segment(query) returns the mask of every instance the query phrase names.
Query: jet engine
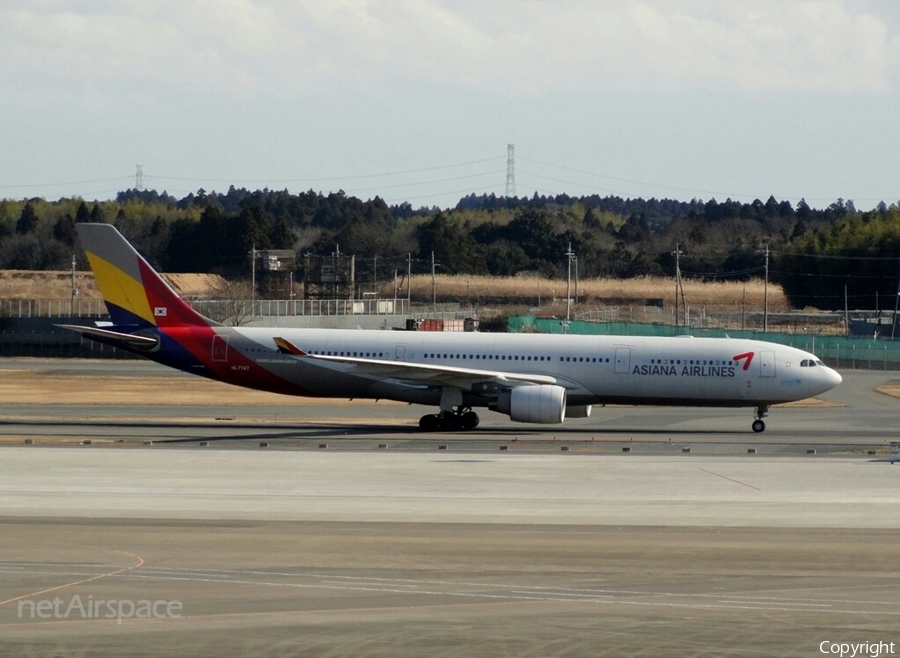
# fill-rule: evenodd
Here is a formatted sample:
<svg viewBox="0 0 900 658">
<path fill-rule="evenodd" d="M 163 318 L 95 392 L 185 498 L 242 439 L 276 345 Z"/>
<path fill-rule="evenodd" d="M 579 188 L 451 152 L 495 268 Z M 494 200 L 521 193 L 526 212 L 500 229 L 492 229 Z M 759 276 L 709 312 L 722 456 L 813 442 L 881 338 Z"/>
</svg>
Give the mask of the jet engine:
<svg viewBox="0 0 900 658">
<path fill-rule="evenodd" d="M 511 420 L 521 422 L 548 424 L 555 424 L 564 422 L 566 411 L 566 390 L 562 386 L 542 384 L 521 386 L 503 391 L 499 394 L 497 410 L 510 416 Z"/>
</svg>

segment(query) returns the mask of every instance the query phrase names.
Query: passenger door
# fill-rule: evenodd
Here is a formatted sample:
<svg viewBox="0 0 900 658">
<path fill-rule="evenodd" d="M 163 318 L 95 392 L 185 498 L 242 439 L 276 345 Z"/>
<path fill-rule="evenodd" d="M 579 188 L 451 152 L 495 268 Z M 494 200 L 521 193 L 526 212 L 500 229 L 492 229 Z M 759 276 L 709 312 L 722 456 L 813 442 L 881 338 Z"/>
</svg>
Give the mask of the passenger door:
<svg viewBox="0 0 900 658">
<path fill-rule="evenodd" d="M 211 357 L 214 362 L 223 362 L 227 361 L 228 355 L 228 338 L 217 335 L 214 335 L 212 345 L 212 352 Z"/>
<path fill-rule="evenodd" d="M 627 347 L 616 347 L 614 372 L 617 374 L 626 374 L 630 373 L 630 364 L 631 348 Z"/>
</svg>

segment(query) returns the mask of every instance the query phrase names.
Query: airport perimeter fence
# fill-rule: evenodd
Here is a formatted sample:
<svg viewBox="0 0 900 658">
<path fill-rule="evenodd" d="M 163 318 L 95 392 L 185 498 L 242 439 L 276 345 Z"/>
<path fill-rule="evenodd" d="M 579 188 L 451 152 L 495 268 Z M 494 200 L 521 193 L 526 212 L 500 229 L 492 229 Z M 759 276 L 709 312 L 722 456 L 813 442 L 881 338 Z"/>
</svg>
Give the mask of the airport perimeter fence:
<svg viewBox="0 0 900 658">
<path fill-rule="evenodd" d="M 724 337 L 763 340 L 802 349 L 815 354 L 830 366 L 839 369 L 900 370 L 900 340 L 890 340 L 828 335 L 717 329 L 705 329 L 658 324 L 644 324 L 616 322 L 571 321 L 566 329 L 564 322 L 557 318 L 539 318 L 532 316 L 511 316 L 508 321 L 508 331 L 512 333 L 563 333 L 583 335 L 644 336 L 670 336 L 689 335 L 699 337 Z"/>
<path fill-rule="evenodd" d="M 198 312 L 207 317 L 216 319 L 225 318 L 316 316 L 351 315 L 407 315 L 411 306 L 406 298 L 388 299 L 367 298 L 354 300 L 316 299 L 259 299 L 252 302 L 248 300 L 196 299 L 186 298 L 186 302 Z M 49 317 L 59 318 L 75 316 L 79 317 L 102 318 L 108 313 L 103 300 L 75 299 L 0 299 L 0 317 L 15 318 L 26 318 Z"/>
<path fill-rule="evenodd" d="M 56 323 L 92 326 L 98 316 L 60 316 L 62 317 L 0 318 L 0 357 L 71 358 L 119 359 L 142 358 L 124 350 L 83 338 L 80 334 L 55 326 Z"/>
</svg>

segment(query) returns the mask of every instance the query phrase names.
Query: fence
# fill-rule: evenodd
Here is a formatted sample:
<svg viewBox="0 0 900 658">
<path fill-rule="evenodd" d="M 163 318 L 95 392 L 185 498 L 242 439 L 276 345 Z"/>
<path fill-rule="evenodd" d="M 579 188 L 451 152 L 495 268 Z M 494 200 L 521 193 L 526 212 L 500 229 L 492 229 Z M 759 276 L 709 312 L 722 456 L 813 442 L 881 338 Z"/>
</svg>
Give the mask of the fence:
<svg viewBox="0 0 900 658">
<path fill-rule="evenodd" d="M 104 317 L 107 313 L 106 305 L 100 300 L 83 300 L 79 299 L 74 301 L 67 299 L 63 300 L 55 299 L 48 300 L 34 299 L 13 299 L 11 300 L 0 300 L 0 317 L 19 318 L 29 318 L 48 317 L 57 318 L 74 316 L 96 318 Z"/>
<path fill-rule="evenodd" d="M 0 356 L 7 357 L 68 358 L 74 357 L 85 358 L 141 358 L 123 350 L 86 339 L 77 333 L 54 326 L 59 318 L 43 317 L 0 318 Z M 96 317 L 67 317 L 63 318 L 65 324 L 92 325 Z"/>
<path fill-rule="evenodd" d="M 252 303 L 248 300 L 238 300 L 186 299 L 187 303 L 204 316 L 216 319 L 232 318 L 305 316 L 356 315 L 406 315 L 409 311 L 408 299 L 320 300 L 316 299 L 294 300 L 257 300 Z M 81 317 L 100 318 L 107 315 L 106 306 L 102 300 L 23 300 L 0 300 L 0 316 L 12 318 L 65 317 Z"/>
<path fill-rule="evenodd" d="M 756 339 L 794 347 L 811 352 L 835 368 L 890 370 L 900 369 L 900 341 L 880 340 L 844 336 L 737 330 L 689 328 L 658 324 L 636 324 L 621 322 L 596 322 L 574 321 L 569 324 L 567 330 L 563 321 L 551 318 L 538 318 L 531 316 L 511 316 L 508 322 L 508 332 L 563 333 L 589 335 L 647 336 L 673 336 L 689 334 L 700 337 L 723 337 Z"/>
</svg>

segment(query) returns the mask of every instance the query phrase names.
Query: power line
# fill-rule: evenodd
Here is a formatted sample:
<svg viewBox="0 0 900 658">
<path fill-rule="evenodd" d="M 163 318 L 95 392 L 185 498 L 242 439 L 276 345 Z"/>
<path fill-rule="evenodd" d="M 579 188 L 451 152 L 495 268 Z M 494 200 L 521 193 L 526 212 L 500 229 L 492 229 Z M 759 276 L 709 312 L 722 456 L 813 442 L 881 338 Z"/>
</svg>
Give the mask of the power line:
<svg viewBox="0 0 900 658">
<path fill-rule="evenodd" d="M 385 199 L 386 202 L 392 204 L 417 200 L 428 198 L 433 198 L 437 196 L 453 195 L 472 194 L 479 192 L 485 192 L 496 189 L 495 185 L 478 188 L 472 188 L 463 190 L 449 191 L 445 191 L 410 197 L 405 197 L 401 199 Z"/>
<path fill-rule="evenodd" d="M 70 185 L 79 185 L 101 183 L 112 182 L 126 180 L 131 180 L 130 176 L 125 177 L 120 177 L 100 179 L 61 182 L 55 183 L 25 183 L 0 185 L 0 189 L 29 188 L 56 187 Z"/>
<path fill-rule="evenodd" d="M 828 278 L 846 280 L 857 280 L 868 279 L 883 280 L 888 277 L 881 275 L 855 274 L 838 274 L 816 273 L 802 272 L 783 270 L 770 270 L 771 274 L 785 275 L 792 277 L 823 278 Z"/>
<path fill-rule="evenodd" d="M 766 267 L 762 266 L 750 268 L 742 270 L 723 272 L 694 272 L 682 270 L 682 275 L 709 279 L 738 277 L 764 271 Z"/>
<path fill-rule="evenodd" d="M 473 165 L 502 160 L 502 156 L 488 158 L 444 165 L 391 172 L 310 178 L 272 179 L 247 180 L 243 182 L 252 184 L 267 183 L 273 184 L 294 183 L 310 183 L 374 178 L 421 173 Z M 235 178 L 223 179 L 187 177 L 147 176 L 151 178 L 166 180 L 208 182 L 234 182 Z"/>
<path fill-rule="evenodd" d="M 762 195 L 757 195 L 745 193 L 727 193 L 720 191 L 698 189 L 619 177 L 601 173 L 587 171 L 555 164 L 520 156 L 521 160 L 569 172 L 626 183 L 699 194 L 733 198 L 737 197 L 755 199 L 761 198 Z M 835 201 L 835 199 L 828 198 L 806 197 L 802 195 L 777 195 L 768 195 L 780 198 L 803 198 L 809 201 Z M 859 201 L 882 201 L 886 198 L 893 198 L 888 196 L 886 197 L 864 197 L 855 199 Z M 568 184 L 578 184 L 570 181 L 551 179 Z"/>
<path fill-rule="evenodd" d="M 801 252 L 777 251 L 778 255 L 782 256 L 801 257 L 830 260 L 845 260 L 868 261 L 896 261 L 898 256 L 887 256 L 883 257 L 873 256 L 832 255 L 799 253 Z"/>
<path fill-rule="evenodd" d="M 494 171 L 484 172 L 476 174 L 440 179 L 388 185 L 381 185 L 376 187 L 362 188 L 353 188 L 355 192 L 361 192 L 377 190 L 391 189 L 421 185 L 448 182 L 482 177 L 489 175 L 496 175 L 503 170 L 496 170 Z"/>
</svg>

